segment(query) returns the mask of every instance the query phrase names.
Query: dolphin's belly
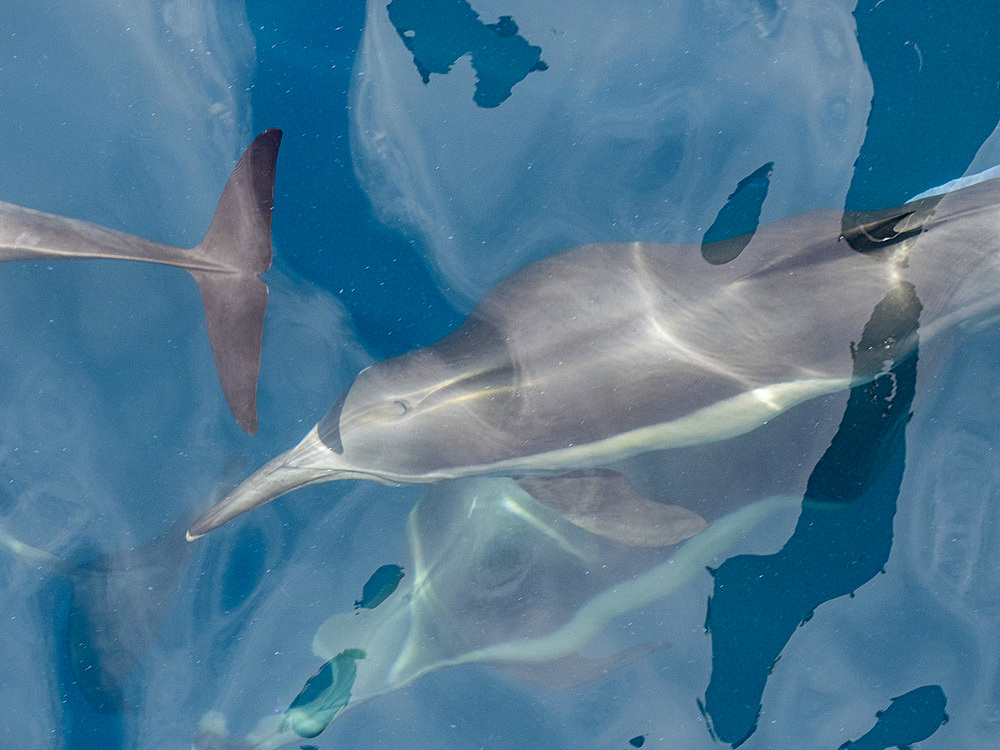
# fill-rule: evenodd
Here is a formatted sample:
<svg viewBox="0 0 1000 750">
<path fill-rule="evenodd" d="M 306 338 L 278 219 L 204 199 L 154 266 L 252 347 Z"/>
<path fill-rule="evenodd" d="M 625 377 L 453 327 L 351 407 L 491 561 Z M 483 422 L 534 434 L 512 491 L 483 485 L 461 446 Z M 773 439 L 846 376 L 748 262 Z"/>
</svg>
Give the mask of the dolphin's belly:
<svg viewBox="0 0 1000 750">
<path fill-rule="evenodd" d="M 501 458 L 495 455 L 485 455 L 483 463 L 472 463 L 474 452 L 466 452 L 468 458 L 456 464 L 454 460 L 460 455 L 457 450 L 449 458 L 442 454 L 437 458 L 441 468 L 420 475 L 442 479 L 486 474 L 509 475 L 524 475 L 559 472 L 602 465 L 651 451 L 686 447 L 733 438 L 755 429 L 786 410 L 804 401 L 847 388 L 851 383 L 850 377 L 793 381 L 747 391 L 669 421 L 654 423 L 636 427 L 629 425 L 605 436 L 576 442 L 567 438 L 568 432 L 553 431 L 547 435 L 555 439 L 532 441 L 535 448 L 518 455 Z M 529 442 L 517 439 L 512 441 L 528 446 Z"/>
</svg>

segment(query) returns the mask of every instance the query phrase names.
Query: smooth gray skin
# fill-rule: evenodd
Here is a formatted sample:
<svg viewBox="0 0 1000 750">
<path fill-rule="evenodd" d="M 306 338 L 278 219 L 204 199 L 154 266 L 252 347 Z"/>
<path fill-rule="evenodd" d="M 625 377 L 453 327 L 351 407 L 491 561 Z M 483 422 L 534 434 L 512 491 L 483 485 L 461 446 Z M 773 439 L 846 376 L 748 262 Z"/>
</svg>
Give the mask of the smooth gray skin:
<svg viewBox="0 0 1000 750">
<path fill-rule="evenodd" d="M 257 430 L 256 391 L 260 362 L 262 331 L 268 292 L 267 286 L 257 275 L 269 269 L 272 260 L 271 223 L 276 160 L 282 132 L 274 128 L 259 134 L 240 158 L 223 190 L 216 212 L 204 239 L 195 248 L 185 249 L 166 245 L 80 221 L 0 202 L 0 261 L 45 259 L 102 258 L 145 261 L 181 267 L 190 272 L 201 290 L 210 341 L 223 392 L 237 423 L 250 435 Z"/>
<path fill-rule="evenodd" d="M 1000 299 L 1000 179 L 863 216 L 845 238 L 840 211 L 802 214 L 760 229 L 736 260 L 717 267 L 704 262 L 700 247 L 644 243 L 588 245 L 532 264 L 496 285 L 457 331 L 433 345 L 364 369 L 330 412 L 298 446 L 270 461 L 194 523 L 187 536 L 195 539 L 240 514 L 300 486 L 334 479 L 363 478 L 389 483 L 430 482 L 471 475 L 543 476 L 600 466 L 649 451 L 700 445 L 746 434 L 797 404 L 848 388 L 854 381 L 853 347 L 879 300 L 902 284 L 912 284 L 922 305 L 920 338 L 923 343 L 958 323 L 996 308 Z M 916 340 L 896 344 L 897 357 L 911 352 Z"/>
</svg>

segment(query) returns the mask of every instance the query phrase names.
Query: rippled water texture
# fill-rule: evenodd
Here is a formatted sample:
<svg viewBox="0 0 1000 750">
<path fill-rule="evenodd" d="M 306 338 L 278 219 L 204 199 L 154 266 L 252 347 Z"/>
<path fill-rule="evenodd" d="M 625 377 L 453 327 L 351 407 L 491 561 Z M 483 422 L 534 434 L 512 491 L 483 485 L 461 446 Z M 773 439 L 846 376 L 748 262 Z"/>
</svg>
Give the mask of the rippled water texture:
<svg viewBox="0 0 1000 750">
<path fill-rule="evenodd" d="M 913 741 L 920 750 L 991 749 L 1000 733 L 1000 462 L 1000 341 L 996 318 L 965 321 L 868 386 L 809 402 L 722 447 L 700 446 L 628 459 L 619 466 L 649 498 L 694 509 L 716 524 L 698 545 L 648 552 L 593 538 L 497 479 L 423 487 L 344 482 L 300 489 L 190 544 L 182 530 L 252 470 L 299 439 L 366 365 L 444 336 L 496 282 L 532 261 L 590 242 L 650 240 L 701 246 L 809 209 L 883 209 L 949 180 L 998 165 L 1000 10 L 994 1 L 908 5 L 798 0 L 610 3 L 439 0 L 348 3 L 181 0 L 52 3 L 6 0 L 0 46 L 0 199 L 185 247 L 200 241 L 233 163 L 257 131 L 284 127 L 275 197 L 274 248 L 259 390 L 260 431 L 251 439 L 234 424 L 219 387 L 197 288 L 182 270 L 109 260 L 0 263 L 0 633 L 3 748 L 461 748 L 707 748 L 835 748 L 845 742 Z M 724 699 L 741 667 L 760 683 L 738 712 Z M 702 257 L 722 268 L 747 246 L 705 245 Z M 917 711 L 926 739 L 898 733 L 904 711 Z M 731 571 L 761 568 L 771 578 L 742 588 Z M 769 595 L 740 607 L 740 593 Z"/>
<path fill-rule="evenodd" d="M 462 57 L 447 75 L 432 76 L 426 87 L 411 84 L 420 78 L 388 17 L 377 2 L 370 5 L 356 71 L 352 135 L 359 175 L 380 217 L 422 237 L 427 255 L 460 303 L 478 299 L 491 285 L 517 267 L 552 252 L 589 242 L 632 239 L 698 241 L 739 181 L 769 161 L 776 162 L 764 221 L 843 200 L 865 128 L 873 88 L 855 38 L 851 3 L 629 5 L 577 4 L 563 14 L 527 2 L 510 8 L 522 36 L 540 49 L 549 69 L 527 75 L 497 109 L 478 108 L 470 97 L 474 72 Z"/>
</svg>

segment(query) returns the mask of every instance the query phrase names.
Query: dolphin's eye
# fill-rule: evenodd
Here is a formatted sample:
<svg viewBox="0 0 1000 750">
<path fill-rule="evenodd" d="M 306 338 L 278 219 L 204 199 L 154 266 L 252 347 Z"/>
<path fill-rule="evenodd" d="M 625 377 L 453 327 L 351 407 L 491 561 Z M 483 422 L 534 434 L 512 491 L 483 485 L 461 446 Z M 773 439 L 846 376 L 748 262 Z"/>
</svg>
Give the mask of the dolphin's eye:
<svg viewBox="0 0 1000 750">
<path fill-rule="evenodd" d="M 396 399 L 393 403 L 396 408 L 397 408 L 398 412 L 397 416 L 401 417 L 405 416 L 408 412 L 409 408 L 408 404 L 404 401 L 400 399 Z"/>
</svg>

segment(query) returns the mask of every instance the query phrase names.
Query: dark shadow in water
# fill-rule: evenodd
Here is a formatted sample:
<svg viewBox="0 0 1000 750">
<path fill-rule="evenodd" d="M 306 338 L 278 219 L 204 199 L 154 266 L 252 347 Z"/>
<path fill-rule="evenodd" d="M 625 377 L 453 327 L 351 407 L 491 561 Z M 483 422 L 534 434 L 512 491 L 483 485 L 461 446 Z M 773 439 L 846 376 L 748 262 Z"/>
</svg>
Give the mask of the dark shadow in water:
<svg viewBox="0 0 1000 750">
<path fill-rule="evenodd" d="M 388 564 L 379 567 L 372 575 L 364 585 L 361 598 L 354 602 L 355 609 L 363 608 L 373 609 L 386 600 L 397 588 L 404 575 L 404 570 L 400 565 Z"/>
<path fill-rule="evenodd" d="M 915 194 L 960 176 L 969 166 L 977 151 L 1000 121 L 1000 4 L 993 0 L 952 1 L 924 0 L 892 4 L 881 0 L 860 0 L 854 12 L 858 41 L 875 87 L 865 140 L 855 165 L 853 178 L 844 207 L 853 211 L 901 204 Z M 937 17 L 941 22 L 928 22 Z"/>
<path fill-rule="evenodd" d="M 184 515 L 157 537 L 138 546 L 111 553 L 74 555 L 87 561 L 79 564 L 27 545 L 0 528 L 3 548 L 50 580 L 44 599 L 54 594 L 55 606 L 39 604 L 39 609 L 52 608 L 52 630 L 59 640 L 54 650 L 54 668 L 61 698 L 63 730 L 70 747 L 121 746 L 124 735 L 122 713 L 142 708 L 143 691 L 135 674 L 136 667 L 159 636 L 166 616 L 172 611 L 191 546 L 185 542 L 184 533 L 192 518 Z"/>
<path fill-rule="evenodd" d="M 389 18 L 406 47 L 412 53 L 414 62 L 424 84 L 429 83 L 431 73 L 447 74 L 458 59 L 471 53 L 471 63 L 477 74 L 474 102 L 484 108 L 497 107 L 511 95 L 513 87 L 532 72 L 546 70 L 548 65 L 540 59 L 541 47 L 530 45 L 518 32 L 518 27 L 511 16 L 500 16 L 496 24 L 484 24 L 466 0 L 392 0 L 387 7 Z"/>
<path fill-rule="evenodd" d="M 911 744 L 925 740 L 950 719 L 945 711 L 946 697 L 941 687 L 937 685 L 927 685 L 915 689 L 893 699 L 889 707 L 876 713 L 877 719 L 875 726 L 868 732 L 857 740 L 845 742 L 838 750 L 886 750 L 890 748 L 908 748 Z"/>
<path fill-rule="evenodd" d="M 180 577 L 185 569 L 190 546 L 186 543 L 183 535 L 191 516 L 183 516 L 161 534 L 143 545 L 116 553 L 100 555 L 79 568 L 67 568 L 63 573 L 72 581 L 72 595 L 68 621 L 68 654 L 75 684 L 90 705 L 100 713 L 116 713 L 133 708 L 128 689 L 135 666 L 159 636 L 164 620 L 177 596 Z"/>
<path fill-rule="evenodd" d="M 701 252 L 704 259 L 710 264 L 721 265 L 734 261 L 750 242 L 758 226 L 763 203 L 767 195 L 774 163 L 768 162 L 740 181 L 702 238 Z"/>
<path fill-rule="evenodd" d="M 266 569 L 267 549 L 267 541 L 262 531 L 256 526 L 245 526 L 237 533 L 230 555 L 223 568 L 220 596 L 220 608 L 222 612 L 236 611 L 258 587 Z"/>
<path fill-rule="evenodd" d="M 860 382 L 851 389 L 845 414 L 831 444 L 811 474 L 796 530 L 780 551 L 770 556 L 742 555 L 728 559 L 713 573 L 714 589 L 708 604 L 706 627 L 712 639 L 712 676 L 701 706 L 715 736 L 737 748 L 755 732 L 766 681 L 793 632 L 812 617 L 814 610 L 825 602 L 853 592 L 882 569 L 890 553 L 896 504 L 905 463 L 905 427 L 910 418 L 916 377 L 917 351 L 894 363 L 895 346 L 916 336 L 921 306 L 912 285 L 903 282 L 884 296 L 864 328 L 860 344 L 851 346 L 855 373 Z M 862 380 L 885 363 L 892 365 L 872 380 Z"/>
<path fill-rule="evenodd" d="M 877 345 L 915 334 L 920 305 L 911 287 L 901 287 L 880 303 L 864 331 L 861 345 L 853 349 L 857 377 L 877 371 L 887 359 L 892 367 L 872 381 L 854 386 L 838 433 L 810 476 L 802 512 L 793 535 L 777 555 L 731 557 L 716 571 L 706 624 L 712 636 L 713 669 L 703 708 L 718 738 L 739 747 L 755 730 L 766 679 L 791 635 L 824 602 L 851 592 L 875 576 L 890 555 L 892 526 L 905 459 L 904 429 L 910 415 L 916 371 L 917 352 L 896 363 Z M 989 41 L 1000 32 L 1000 5 L 993 0 L 975 0 L 973 8 L 924 0 L 904 5 L 862 0 L 855 10 L 859 43 L 873 79 L 874 95 L 864 143 L 857 159 L 842 221 L 844 239 L 856 250 L 876 258 L 919 233 L 919 227 L 898 231 L 907 214 L 866 211 L 873 206 L 899 205 L 916 193 L 962 175 L 1000 118 L 1000 46 Z M 909 714 L 911 730 L 941 717 L 930 708 L 923 715 Z M 888 718 L 869 733 L 883 732 L 890 717 L 907 716 L 895 703 L 882 714 Z M 949 25 L 927 23 L 934 14 L 947 14 Z M 922 213 L 931 211 L 937 199 L 928 199 L 918 207 Z M 953 122 L 956 110 L 964 113 L 959 127 Z M 916 690 L 906 696 L 927 697 Z"/>
<path fill-rule="evenodd" d="M 464 320 L 445 298 L 434 275 L 423 260 L 418 247 L 372 217 L 369 201 L 358 186 L 350 151 L 348 89 L 365 15 L 365 3 L 275 3 L 268 0 L 247 0 L 247 14 L 256 39 L 257 60 L 251 97 L 255 130 L 278 125 L 296 136 L 285 138 L 278 170 L 273 222 L 277 264 L 334 294 L 345 306 L 362 345 L 377 359 L 394 356 L 440 339 Z"/>
</svg>

